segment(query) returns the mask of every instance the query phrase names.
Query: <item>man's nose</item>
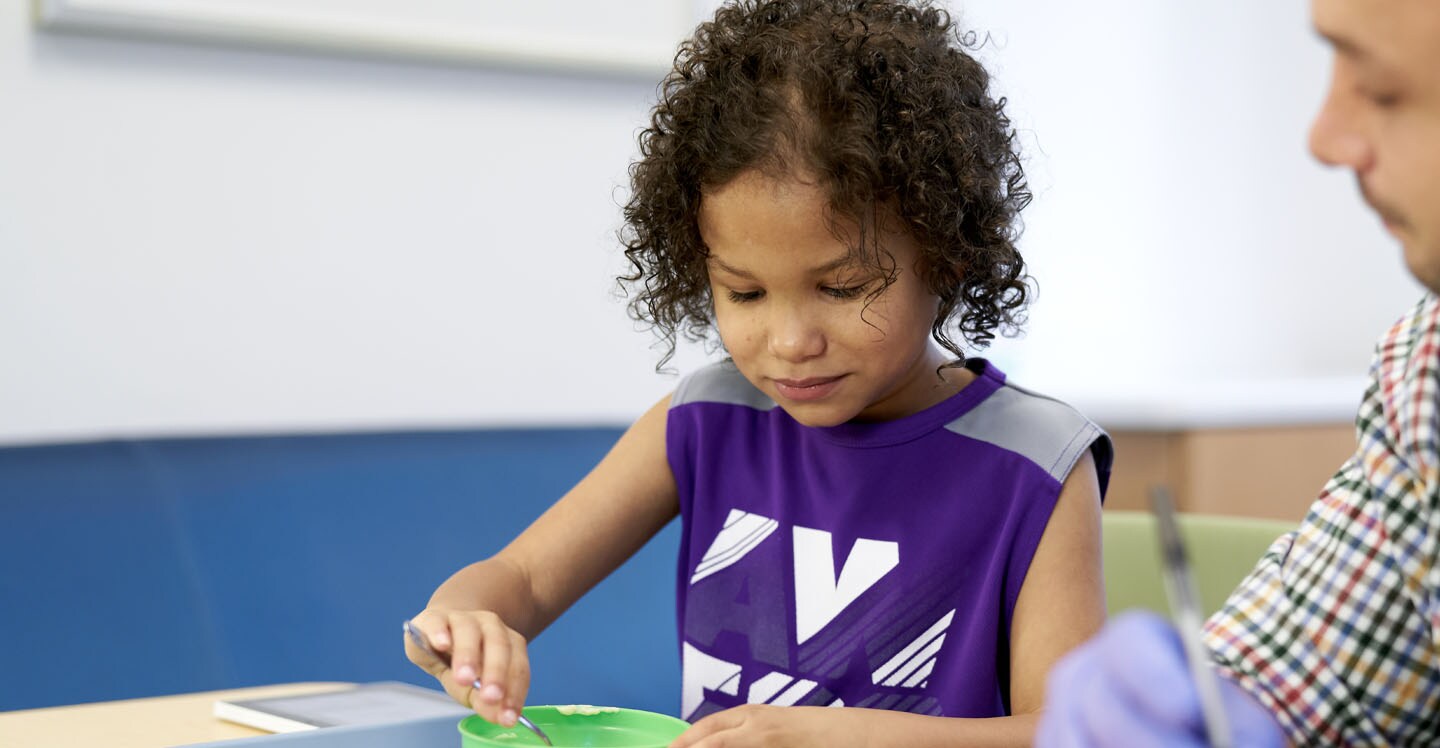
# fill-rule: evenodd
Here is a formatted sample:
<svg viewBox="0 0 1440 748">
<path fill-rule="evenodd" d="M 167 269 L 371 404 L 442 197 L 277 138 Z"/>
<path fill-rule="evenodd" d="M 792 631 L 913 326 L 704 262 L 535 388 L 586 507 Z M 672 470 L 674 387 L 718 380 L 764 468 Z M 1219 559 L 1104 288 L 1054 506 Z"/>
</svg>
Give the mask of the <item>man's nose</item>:
<svg viewBox="0 0 1440 748">
<path fill-rule="evenodd" d="M 1311 125 L 1308 144 L 1313 157 L 1327 165 L 1348 168 L 1361 174 L 1373 165 L 1374 153 L 1365 135 L 1356 125 L 1354 93 L 1341 92 L 1333 82 L 1325 100 Z"/>
</svg>

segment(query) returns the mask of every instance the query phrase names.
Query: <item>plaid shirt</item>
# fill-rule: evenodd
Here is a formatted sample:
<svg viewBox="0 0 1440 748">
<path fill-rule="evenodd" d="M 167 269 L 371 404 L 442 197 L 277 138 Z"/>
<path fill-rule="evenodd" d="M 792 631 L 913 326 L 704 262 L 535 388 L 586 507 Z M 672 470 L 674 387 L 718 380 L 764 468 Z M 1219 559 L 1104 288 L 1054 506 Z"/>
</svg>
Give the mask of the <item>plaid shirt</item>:
<svg viewBox="0 0 1440 748">
<path fill-rule="evenodd" d="M 1371 369 L 1371 377 L 1356 419 L 1358 449 L 1325 487 L 1298 530 L 1279 538 L 1206 627 L 1206 638 L 1220 671 L 1273 711 L 1294 745 L 1440 745 L 1440 558 L 1440 472 L 1440 301 L 1428 295 L 1380 340 Z"/>
</svg>

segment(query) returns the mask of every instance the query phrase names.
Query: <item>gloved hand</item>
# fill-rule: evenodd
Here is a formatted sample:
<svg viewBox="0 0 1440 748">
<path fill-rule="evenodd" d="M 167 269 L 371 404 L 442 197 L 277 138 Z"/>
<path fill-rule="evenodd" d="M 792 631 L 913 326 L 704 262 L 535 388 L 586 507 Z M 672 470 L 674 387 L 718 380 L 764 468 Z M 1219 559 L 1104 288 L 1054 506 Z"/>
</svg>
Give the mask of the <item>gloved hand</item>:
<svg viewBox="0 0 1440 748">
<path fill-rule="evenodd" d="M 1036 745 L 1045 748 L 1108 748 L 1116 746 L 1164 746 L 1168 748 L 1202 748 L 1207 745 L 1200 706 L 1178 635 L 1164 619 L 1151 613 L 1125 613 L 1109 623 L 1098 636 L 1067 655 L 1055 666 L 1048 679 L 1045 707 L 1038 729 Z M 1232 682 L 1219 677 L 1222 699 L 1231 730 L 1231 745 L 1241 748 L 1281 748 L 1287 744 L 1273 715 Z"/>
</svg>

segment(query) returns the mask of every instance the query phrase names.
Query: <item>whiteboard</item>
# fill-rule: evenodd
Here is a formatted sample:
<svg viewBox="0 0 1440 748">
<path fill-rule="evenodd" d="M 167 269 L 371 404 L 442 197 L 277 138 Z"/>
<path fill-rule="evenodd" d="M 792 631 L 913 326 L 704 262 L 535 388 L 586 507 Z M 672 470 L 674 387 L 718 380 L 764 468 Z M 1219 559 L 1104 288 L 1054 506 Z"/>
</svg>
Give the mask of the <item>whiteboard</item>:
<svg viewBox="0 0 1440 748">
<path fill-rule="evenodd" d="M 694 29 L 696 8 L 691 2 L 679 0 L 628 0 L 622 3 L 579 2 L 575 0 L 529 0 L 503 3 L 466 0 L 125 0 L 41 0 L 36 3 L 37 24 L 47 30 L 171 37 L 223 43 L 257 44 L 344 53 L 420 58 L 455 63 L 493 64 L 572 71 L 657 77 L 669 69 L 677 44 Z"/>
</svg>

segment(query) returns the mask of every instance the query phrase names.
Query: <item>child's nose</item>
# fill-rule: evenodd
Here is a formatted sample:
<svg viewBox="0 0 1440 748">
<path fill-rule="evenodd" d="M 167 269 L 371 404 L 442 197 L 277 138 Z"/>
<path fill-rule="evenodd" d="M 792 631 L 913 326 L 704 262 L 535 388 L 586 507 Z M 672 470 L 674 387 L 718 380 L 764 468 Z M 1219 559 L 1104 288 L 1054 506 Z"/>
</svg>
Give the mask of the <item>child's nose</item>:
<svg viewBox="0 0 1440 748">
<path fill-rule="evenodd" d="M 769 337 L 769 347 L 772 354 L 784 361 L 798 362 L 819 356 L 825 352 L 826 340 L 822 325 L 803 309 L 789 308 L 780 311 L 772 322 Z"/>
</svg>

